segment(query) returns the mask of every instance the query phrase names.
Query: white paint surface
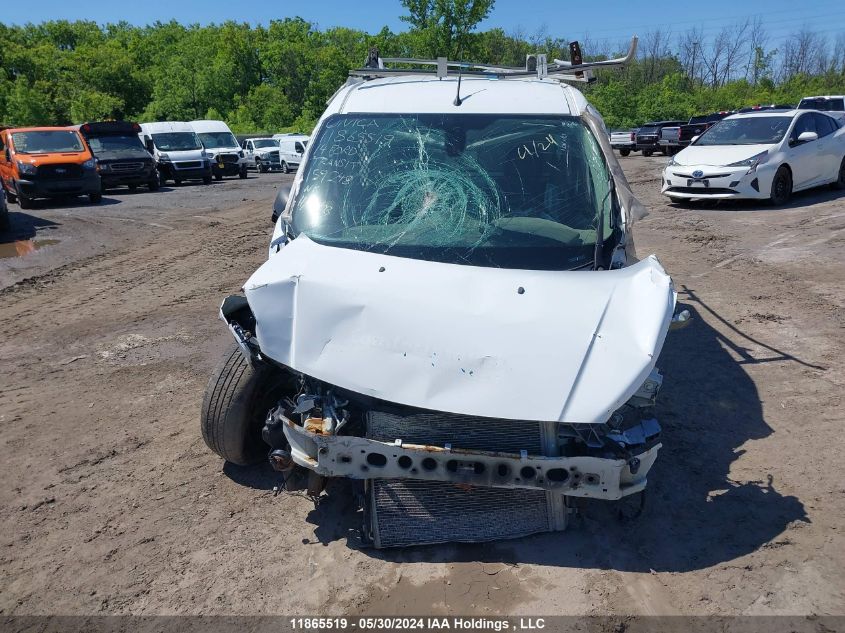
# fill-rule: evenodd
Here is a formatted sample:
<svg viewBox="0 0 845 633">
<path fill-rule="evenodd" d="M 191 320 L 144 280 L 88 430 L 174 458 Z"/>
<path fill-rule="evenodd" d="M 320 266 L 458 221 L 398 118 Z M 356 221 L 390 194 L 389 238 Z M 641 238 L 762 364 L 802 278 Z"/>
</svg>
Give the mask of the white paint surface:
<svg viewBox="0 0 845 633">
<path fill-rule="evenodd" d="M 245 284 L 246 296 L 257 320 L 257 337 L 263 354 L 302 373 L 349 390 L 409 406 L 463 414 L 510 419 L 602 423 L 637 390 L 653 368 L 672 316 L 675 297 L 670 279 L 654 256 L 627 268 L 613 271 L 524 271 L 436 263 L 320 245 L 301 235 L 262 265 Z"/>
</svg>

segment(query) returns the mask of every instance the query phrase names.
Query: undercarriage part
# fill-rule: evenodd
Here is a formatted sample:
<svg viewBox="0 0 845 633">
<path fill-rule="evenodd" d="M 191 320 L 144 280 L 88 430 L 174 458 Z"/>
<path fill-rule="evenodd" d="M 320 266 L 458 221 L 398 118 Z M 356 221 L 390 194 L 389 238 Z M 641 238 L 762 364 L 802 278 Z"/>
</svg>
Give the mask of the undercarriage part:
<svg viewBox="0 0 845 633">
<path fill-rule="evenodd" d="M 526 450 L 515 453 L 460 449 L 450 445 L 406 444 L 400 437 L 389 443 L 363 437 L 327 434 L 322 418 L 308 418 L 301 427 L 278 410 L 274 414 L 283 420 L 285 434 L 295 463 L 326 477 L 341 476 L 356 479 L 382 478 L 439 481 L 475 486 L 553 491 L 573 496 L 609 499 L 617 499 L 643 489 L 646 484 L 646 474 L 656 458 L 660 445 L 653 439 L 649 444 L 638 446 L 633 454 L 613 441 L 608 444 L 616 451 L 625 453 L 625 457 L 585 455 L 563 456 L 529 454 Z M 636 475 L 631 472 L 632 465 L 637 471 Z M 466 429 L 456 428 L 458 434 Z M 517 426 L 513 433 L 520 433 Z"/>
<path fill-rule="evenodd" d="M 510 489 L 473 487 L 433 481 L 386 479 L 377 479 L 369 481 L 368 512 L 373 543 L 378 548 L 385 548 L 449 542 L 480 542 L 521 537 L 536 533 L 563 530 L 566 526 L 567 510 L 564 497 L 556 493 Z"/>
<path fill-rule="evenodd" d="M 391 442 L 400 437 L 404 443 L 415 444 L 450 445 L 454 448 L 519 454 L 522 449 L 533 455 L 543 454 L 541 424 L 534 422 L 489 419 L 480 424 L 478 418 L 462 415 L 425 412 L 415 412 L 403 415 L 380 411 L 373 411 L 367 414 L 367 437 L 384 442 Z"/>
<path fill-rule="evenodd" d="M 274 470 L 284 473 L 289 473 L 294 469 L 295 465 L 292 457 L 288 451 L 281 449 L 274 449 L 269 455 L 269 461 Z"/>
<path fill-rule="evenodd" d="M 566 498 L 558 491 L 515 489 L 471 485 L 446 481 L 429 481 L 417 479 L 385 479 L 370 479 L 367 499 L 371 536 L 375 547 L 382 548 L 449 542 L 480 542 L 521 537 L 531 534 L 565 529 L 567 518 Z M 491 452 L 540 455 L 544 454 L 544 424 L 504 420 L 481 420 L 467 416 L 418 412 L 403 415 L 372 410 L 367 415 L 367 438 L 388 442 L 401 438 L 405 442 Z M 445 460 L 446 469 L 454 462 L 457 476 L 475 475 L 480 463 L 470 459 Z M 432 451 L 419 462 L 422 470 L 436 461 Z M 519 470 L 527 474 L 530 467 L 525 464 Z M 500 460 L 496 467 L 503 468 Z"/>
</svg>

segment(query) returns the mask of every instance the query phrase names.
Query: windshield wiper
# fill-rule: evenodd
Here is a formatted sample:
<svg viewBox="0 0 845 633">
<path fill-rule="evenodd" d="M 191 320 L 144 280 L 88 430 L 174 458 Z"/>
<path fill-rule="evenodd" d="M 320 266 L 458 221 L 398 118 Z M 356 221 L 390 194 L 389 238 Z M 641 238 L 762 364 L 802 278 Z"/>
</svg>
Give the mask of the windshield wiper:
<svg viewBox="0 0 845 633">
<path fill-rule="evenodd" d="M 593 270 L 599 270 L 599 261 L 601 252 L 603 247 L 604 237 L 604 210 L 605 204 L 612 191 L 612 179 L 607 180 L 608 188 L 607 192 L 602 200 L 598 214 L 598 222 L 596 230 L 596 238 L 593 262 Z"/>
</svg>

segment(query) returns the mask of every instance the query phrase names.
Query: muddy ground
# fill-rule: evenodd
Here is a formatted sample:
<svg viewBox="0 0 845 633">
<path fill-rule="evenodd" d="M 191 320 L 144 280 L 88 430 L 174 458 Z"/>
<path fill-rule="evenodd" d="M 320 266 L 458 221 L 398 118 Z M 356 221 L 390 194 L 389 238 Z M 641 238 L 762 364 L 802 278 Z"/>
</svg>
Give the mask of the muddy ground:
<svg viewBox="0 0 845 633">
<path fill-rule="evenodd" d="M 384 552 L 362 549 L 355 530 L 361 518 L 336 486 L 316 509 L 306 497 L 272 493 L 279 479 L 268 467 L 238 468 L 225 464 L 204 446 L 197 425 L 206 377 L 231 338 L 216 316 L 221 297 L 236 290 L 267 255 L 270 204 L 283 175 L 266 175 L 151 193 L 109 193 L 101 206 L 47 204 L 24 213 L 11 205 L 14 237 L 0 237 L 0 312 L 2 384 L 0 388 L 0 614 L 293 614 L 391 613 L 530 614 L 845 614 L 845 483 L 843 479 L 845 242 L 845 196 L 825 189 L 798 195 L 786 209 L 748 203 L 689 210 L 667 205 L 657 191 L 663 158 L 633 156 L 621 161 L 636 191 L 652 213 L 635 227 L 639 255 L 657 253 L 695 319 L 689 328 L 670 334 L 658 365 L 666 376 L 658 414 L 664 425 L 664 447 L 650 478 L 648 502 L 640 520 L 622 525 L 602 503 L 586 504 L 567 532 L 481 546 L 443 546 Z"/>
</svg>

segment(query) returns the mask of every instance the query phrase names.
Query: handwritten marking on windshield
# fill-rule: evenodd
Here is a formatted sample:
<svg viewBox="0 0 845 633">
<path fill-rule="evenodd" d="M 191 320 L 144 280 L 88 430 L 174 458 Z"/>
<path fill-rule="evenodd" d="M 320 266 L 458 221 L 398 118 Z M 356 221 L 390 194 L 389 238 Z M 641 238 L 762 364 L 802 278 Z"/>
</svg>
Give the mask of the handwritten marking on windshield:
<svg viewBox="0 0 845 633">
<path fill-rule="evenodd" d="M 520 160 L 524 160 L 527 156 L 535 157 L 539 157 L 540 152 L 548 151 L 552 145 L 559 145 L 551 134 L 547 134 L 541 141 L 532 141 L 530 146 L 525 144 L 517 148 L 517 153 Z"/>
</svg>

